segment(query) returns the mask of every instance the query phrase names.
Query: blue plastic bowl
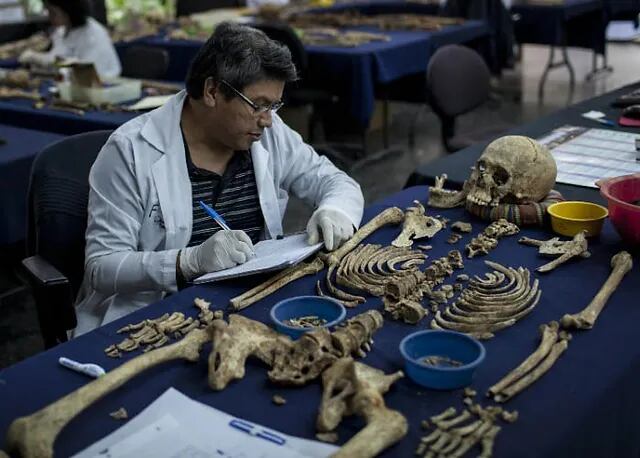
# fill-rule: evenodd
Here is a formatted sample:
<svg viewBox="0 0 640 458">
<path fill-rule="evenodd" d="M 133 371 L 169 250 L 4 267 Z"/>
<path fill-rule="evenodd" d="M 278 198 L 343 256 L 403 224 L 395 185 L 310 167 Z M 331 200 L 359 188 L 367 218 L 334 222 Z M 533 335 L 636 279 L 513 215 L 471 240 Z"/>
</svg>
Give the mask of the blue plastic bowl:
<svg viewBox="0 0 640 458">
<path fill-rule="evenodd" d="M 287 325 L 283 321 L 304 316 L 314 315 L 327 321 L 325 325 L 319 327 L 329 328 L 340 323 L 345 319 L 346 313 L 344 306 L 336 300 L 331 298 L 318 296 L 299 296 L 282 300 L 271 308 L 270 315 L 272 320 L 277 330 L 282 333 L 289 335 L 291 338 L 296 339 L 306 332 L 311 331 L 318 328 L 300 328 Z"/>
<path fill-rule="evenodd" d="M 471 384 L 476 368 L 484 361 L 486 352 L 484 347 L 478 340 L 465 334 L 453 331 L 443 330 L 426 330 L 409 334 L 400 342 L 400 351 L 405 360 L 405 370 L 407 374 L 414 382 L 428 388 L 446 390 L 464 387 Z M 432 366 L 419 361 L 428 356 L 440 356 L 461 362 L 462 366 Z"/>
</svg>

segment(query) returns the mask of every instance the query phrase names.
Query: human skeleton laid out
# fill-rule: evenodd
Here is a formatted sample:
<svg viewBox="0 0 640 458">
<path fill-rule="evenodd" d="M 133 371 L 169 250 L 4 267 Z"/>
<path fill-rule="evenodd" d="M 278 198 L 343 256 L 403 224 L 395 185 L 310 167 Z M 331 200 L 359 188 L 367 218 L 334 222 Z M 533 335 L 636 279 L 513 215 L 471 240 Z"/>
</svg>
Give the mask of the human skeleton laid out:
<svg viewBox="0 0 640 458">
<path fill-rule="evenodd" d="M 529 269 L 506 267 L 490 261 L 484 261 L 494 271 L 486 273 L 484 279 L 477 277 L 469 281 L 467 288 L 463 290 L 457 300 L 449 306 L 443 312 L 437 311 L 435 317 L 431 322 L 431 327 L 435 329 L 448 329 L 470 334 L 480 339 L 492 338 L 495 332 L 510 326 L 514 324 L 533 310 L 539 301 L 541 294 L 538 279 L 531 281 Z"/>
<path fill-rule="evenodd" d="M 498 402 L 505 402 L 521 392 L 540 378 L 552 367 L 560 356 L 568 347 L 569 340 L 571 340 L 571 334 L 559 330 L 559 324 L 554 321 L 550 323 L 540 326 L 541 340 L 538 348 L 517 367 L 510 372 L 488 390 L 487 396 L 491 397 Z"/>
<path fill-rule="evenodd" d="M 570 259 L 574 257 L 588 258 L 590 254 L 588 250 L 588 244 L 585 231 L 581 231 L 576 234 L 572 240 L 568 241 L 560 241 L 558 237 L 555 237 L 546 241 L 538 240 L 526 237 L 522 237 L 518 242 L 526 245 L 537 246 L 539 254 L 550 256 L 558 256 L 556 259 L 536 269 L 537 272 L 549 272 Z"/>
</svg>

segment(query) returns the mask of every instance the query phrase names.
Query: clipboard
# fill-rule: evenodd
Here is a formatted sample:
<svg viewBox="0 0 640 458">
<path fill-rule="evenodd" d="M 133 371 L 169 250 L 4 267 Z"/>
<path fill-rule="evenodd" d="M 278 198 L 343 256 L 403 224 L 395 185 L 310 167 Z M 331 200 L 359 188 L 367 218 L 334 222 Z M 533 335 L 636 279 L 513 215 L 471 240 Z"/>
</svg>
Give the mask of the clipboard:
<svg viewBox="0 0 640 458">
<path fill-rule="evenodd" d="M 215 272 L 205 274 L 197 278 L 192 282 L 195 284 L 202 284 L 232 278 L 237 278 L 282 269 L 297 264 L 322 249 L 323 243 L 319 243 L 312 245 L 307 245 L 307 234 L 305 232 L 288 236 L 281 239 L 273 239 L 261 241 L 255 244 L 256 257 L 251 259 L 245 263 L 231 268 Z"/>
</svg>

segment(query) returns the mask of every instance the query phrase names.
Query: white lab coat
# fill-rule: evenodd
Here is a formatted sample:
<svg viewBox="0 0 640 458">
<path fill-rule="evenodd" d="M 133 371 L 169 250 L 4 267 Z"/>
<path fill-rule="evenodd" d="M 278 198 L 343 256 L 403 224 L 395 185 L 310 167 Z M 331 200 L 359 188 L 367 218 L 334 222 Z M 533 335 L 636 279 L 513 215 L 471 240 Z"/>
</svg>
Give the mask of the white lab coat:
<svg viewBox="0 0 640 458">
<path fill-rule="evenodd" d="M 121 66 L 119 58 L 106 28 L 92 17 L 88 17 L 85 25 L 72 29 L 66 34 L 66 27 L 57 27 L 51 35 L 52 47 L 47 53 L 35 53 L 37 62 L 43 64 L 52 64 L 57 57 L 78 59 L 83 62 L 92 62 L 100 76 L 106 78 L 119 76 L 121 72 Z"/>
<path fill-rule="evenodd" d="M 186 246 L 191 237 L 192 221 L 192 192 L 185 159 L 185 152 L 179 123 L 186 94 L 183 90 L 160 108 L 129 121 L 114 132 L 100 152 L 91 170 L 88 221 L 86 240 L 84 280 L 76 303 L 78 322 L 74 335 L 79 335 L 161 299 L 165 293 L 176 291 L 176 260 L 178 251 Z M 362 216 L 364 199 L 359 186 L 353 179 L 338 169 L 325 157 L 320 156 L 274 113 L 272 127 L 265 129 L 260 141 L 253 144 L 251 150 L 260 203 L 265 222 L 264 238 L 274 238 L 283 233 L 282 222 L 290 192 L 312 205 L 341 211 L 358 227 Z"/>
</svg>

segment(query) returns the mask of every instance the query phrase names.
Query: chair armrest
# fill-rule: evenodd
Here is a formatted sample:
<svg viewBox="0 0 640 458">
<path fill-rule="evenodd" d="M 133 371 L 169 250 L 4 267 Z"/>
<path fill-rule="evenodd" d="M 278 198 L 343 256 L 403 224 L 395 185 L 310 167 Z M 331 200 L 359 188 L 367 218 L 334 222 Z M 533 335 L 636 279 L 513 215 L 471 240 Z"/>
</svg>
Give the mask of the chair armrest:
<svg viewBox="0 0 640 458">
<path fill-rule="evenodd" d="M 46 287 L 55 285 L 68 284 L 69 280 L 57 269 L 45 259 L 38 255 L 36 255 L 22 260 L 22 265 L 30 276 L 29 281 L 35 287 Z"/>
</svg>

